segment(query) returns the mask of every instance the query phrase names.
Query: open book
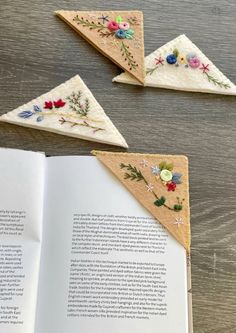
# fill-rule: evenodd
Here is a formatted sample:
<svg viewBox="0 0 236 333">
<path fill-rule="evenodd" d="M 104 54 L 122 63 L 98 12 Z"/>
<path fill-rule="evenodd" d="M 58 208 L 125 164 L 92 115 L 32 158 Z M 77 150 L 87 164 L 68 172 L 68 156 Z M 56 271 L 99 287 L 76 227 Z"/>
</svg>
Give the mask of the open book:
<svg viewBox="0 0 236 333">
<path fill-rule="evenodd" d="M 0 149 L 0 312 L 0 332 L 9 333 L 89 333 L 94 331 L 98 333 L 157 333 L 187 333 L 189 329 L 188 287 L 185 249 L 160 225 L 95 157 L 47 157 L 43 154 L 9 149 Z"/>
</svg>

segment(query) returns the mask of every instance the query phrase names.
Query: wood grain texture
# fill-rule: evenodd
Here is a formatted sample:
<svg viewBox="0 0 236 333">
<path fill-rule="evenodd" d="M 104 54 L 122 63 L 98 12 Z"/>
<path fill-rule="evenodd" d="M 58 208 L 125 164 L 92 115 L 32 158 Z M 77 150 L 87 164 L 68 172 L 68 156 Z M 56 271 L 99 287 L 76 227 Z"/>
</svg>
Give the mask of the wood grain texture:
<svg viewBox="0 0 236 333">
<path fill-rule="evenodd" d="M 108 115 L 127 140 L 131 151 L 170 154 L 186 154 L 190 161 L 190 193 L 192 220 L 192 268 L 194 333 L 236 333 L 236 188 L 235 184 L 236 176 L 236 109 L 236 97 L 188 93 L 158 89 L 112 84 L 111 79 L 120 72 L 118 68 L 94 49 L 52 13 L 56 9 L 105 10 L 135 9 L 144 11 L 145 39 L 146 55 L 181 33 L 185 33 L 232 81 L 236 83 L 236 0 L 175 1 L 133 0 L 126 2 L 118 0 L 107 7 L 103 0 L 71 1 L 52 0 L 46 1 L 19 0 L 15 3 L 9 0 L 0 2 L 0 114 L 7 112 L 53 88 L 78 73 L 89 87 Z M 0 146 L 43 151 L 51 155 L 88 154 L 91 149 L 119 151 L 121 149 L 6 124 L 0 124 Z"/>
</svg>

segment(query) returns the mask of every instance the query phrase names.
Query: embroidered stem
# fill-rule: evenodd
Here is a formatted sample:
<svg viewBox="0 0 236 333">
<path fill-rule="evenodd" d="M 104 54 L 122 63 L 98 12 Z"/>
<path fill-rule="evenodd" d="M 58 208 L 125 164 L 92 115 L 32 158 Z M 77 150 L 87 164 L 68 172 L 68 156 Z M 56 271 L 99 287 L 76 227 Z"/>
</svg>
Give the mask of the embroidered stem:
<svg viewBox="0 0 236 333">
<path fill-rule="evenodd" d="M 215 85 L 217 85 L 221 87 L 221 88 L 225 88 L 226 89 L 230 88 L 230 85 L 221 81 L 218 80 L 206 72 L 202 73 L 205 74 L 207 77 L 209 82 L 211 82 Z"/>
<path fill-rule="evenodd" d="M 106 37 L 107 38 L 111 36 L 114 36 L 115 34 L 115 32 L 113 31 L 109 32 L 105 32 L 101 31 L 100 34 L 101 37 Z"/>
<path fill-rule="evenodd" d="M 79 116 L 78 114 L 70 113 L 66 113 L 54 111 L 50 111 L 52 112 L 40 112 L 40 115 L 45 116 L 57 115 L 71 118 L 86 120 L 95 122 L 99 123 L 103 123 L 103 121 L 98 120 L 91 118 L 87 116 Z"/>
<path fill-rule="evenodd" d="M 139 181 L 143 180 L 148 187 L 149 185 L 149 184 L 143 175 L 142 172 L 135 167 L 130 164 L 127 165 L 123 163 L 121 163 L 120 166 L 121 169 L 125 169 L 130 172 L 126 172 L 124 176 L 124 179 L 129 179 L 132 181 L 137 180 L 135 181 Z M 163 197 L 158 197 L 158 195 L 152 190 L 151 192 L 155 197 L 157 201 L 154 204 L 159 207 L 162 206 L 163 206 L 169 210 L 174 211 L 178 211 L 182 210 L 182 204 L 177 196 L 177 200 L 178 204 L 176 204 L 172 207 L 171 207 L 165 203 L 165 198 Z"/>
<path fill-rule="evenodd" d="M 102 131 L 106 129 L 90 125 L 85 119 L 82 123 L 75 122 L 68 120 L 67 120 L 63 117 L 62 116 L 60 120 L 59 118 L 59 122 L 63 125 L 65 123 L 71 124 L 71 127 L 79 126 L 88 127 L 94 130 L 93 132 Z"/>
<path fill-rule="evenodd" d="M 159 66 L 158 65 L 153 68 L 147 69 L 146 71 L 146 75 L 149 75 L 147 74 L 152 75 L 154 72 L 155 71 L 157 70 Z"/>
<path fill-rule="evenodd" d="M 125 57 L 125 61 L 128 61 L 128 65 L 130 66 L 130 70 L 135 69 L 139 66 L 138 65 L 134 59 L 133 60 L 133 56 L 129 50 L 129 46 L 125 45 L 125 43 L 123 42 L 121 42 L 121 48 L 122 56 Z"/>
<path fill-rule="evenodd" d="M 79 25 L 80 24 L 85 27 L 87 27 L 91 30 L 96 29 L 98 29 L 99 32 L 104 29 L 106 29 L 106 25 L 105 27 L 102 23 L 98 22 L 97 24 L 93 21 L 90 22 L 88 19 L 84 19 L 82 16 L 81 19 L 78 15 L 72 19 L 74 20 L 72 21 L 76 21 Z"/>
</svg>

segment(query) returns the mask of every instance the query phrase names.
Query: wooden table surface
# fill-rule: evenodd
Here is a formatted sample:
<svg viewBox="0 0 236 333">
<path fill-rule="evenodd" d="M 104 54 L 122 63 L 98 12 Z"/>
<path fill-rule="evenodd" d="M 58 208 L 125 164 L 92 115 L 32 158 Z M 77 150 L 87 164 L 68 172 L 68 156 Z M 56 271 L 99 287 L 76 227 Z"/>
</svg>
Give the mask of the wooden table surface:
<svg viewBox="0 0 236 333">
<path fill-rule="evenodd" d="M 224 73 L 232 81 L 236 83 L 236 0 L 175 1 L 131 0 L 126 2 L 118 0 L 106 6 L 103 0 L 71 1 L 56 0 L 46 1 L 19 0 L 15 2 L 8 0 L 0 0 L 0 114 L 7 112 L 48 91 L 78 73 L 83 79 L 127 141 L 132 152 L 140 152 L 178 154 L 186 154 L 190 161 L 190 180 L 192 239 L 192 266 L 194 333 L 236 333 L 236 157 L 236 97 L 172 91 L 163 89 L 145 88 L 112 83 L 111 78 L 120 73 L 120 69 L 104 57 L 74 32 L 70 27 L 53 15 L 53 11 L 59 9 L 101 10 L 143 9 L 145 20 L 145 45 L 147 54 L 184 32 Z M 0 127 L 0 146 L 5 147 L 42 151 L 50 155 L 89 154 L 91 149 L 120 150 L 111 146 L 85 141 L 2 123 Z"/>
</svg>

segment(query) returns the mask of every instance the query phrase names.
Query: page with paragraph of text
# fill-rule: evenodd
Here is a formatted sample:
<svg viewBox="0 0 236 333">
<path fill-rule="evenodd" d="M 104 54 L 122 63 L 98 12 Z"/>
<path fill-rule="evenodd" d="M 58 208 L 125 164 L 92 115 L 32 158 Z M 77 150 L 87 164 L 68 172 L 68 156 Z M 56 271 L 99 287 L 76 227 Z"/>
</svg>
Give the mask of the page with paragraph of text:
<svg viewBox="0 0 236 333">
<path fill-rule="evenodd" d="M 32 333 L 34 332 L 38 282 L 41 247 L 43 207 L 44 179 L 45 171 L 45 154 L 9 149 L 0 149 L 0 333 Z"/>
<path fill-rule="evenodd" d="M 187 275 L 186 270 L 186 253 L 183 247 L 174 239 L 163 228 L 95 157 L 49 157 L 47 161 L 43 238 L 36 324 L 35 333 L 89 333 L 94 330 L 98 333 L 152 333 L 160 332 L 173 333 L 188 333 Z"/>
</svg>

